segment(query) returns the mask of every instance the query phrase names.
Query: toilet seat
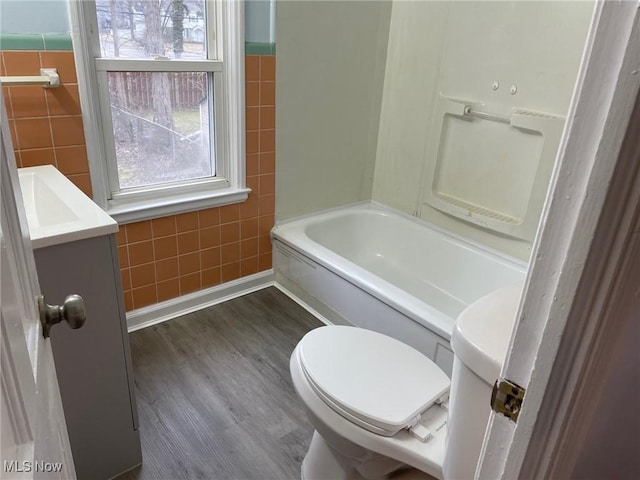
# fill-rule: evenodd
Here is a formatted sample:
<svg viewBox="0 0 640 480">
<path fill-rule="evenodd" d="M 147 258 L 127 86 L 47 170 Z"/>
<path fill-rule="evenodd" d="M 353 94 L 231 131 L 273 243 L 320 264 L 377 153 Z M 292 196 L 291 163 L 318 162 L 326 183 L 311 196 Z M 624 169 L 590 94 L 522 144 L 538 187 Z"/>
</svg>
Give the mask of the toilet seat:
<svg viewBox="0 0 640 480">
<path fill-rule="evenodd" d="M 449 378 L 435 363 L 413 348 L 395 339 L 366 329 L 344 326 L 330 326 L 312 330 L 301 340 L 296 351 L 301 370 L 312 389 L 330 408 L 353 423 L 371 432 L 388 437 L 394 436 L 401 430 L 412 427 L 418 423 L 422 414 L 435 403 L 447 398 L 450 385 Z"/>
</svg>

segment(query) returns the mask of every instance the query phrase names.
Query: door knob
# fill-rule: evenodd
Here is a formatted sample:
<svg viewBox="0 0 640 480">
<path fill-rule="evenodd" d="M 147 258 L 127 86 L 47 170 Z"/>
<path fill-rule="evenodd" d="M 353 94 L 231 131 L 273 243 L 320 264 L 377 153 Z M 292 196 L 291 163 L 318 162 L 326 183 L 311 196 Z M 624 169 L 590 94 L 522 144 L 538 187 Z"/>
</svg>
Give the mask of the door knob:
<svg viewBox="0 0 640 480">
<path fill-rule="evenodd" d="M 64 301 L 63 305 L 48 305 L 43 296 L 38 296 L 38 307 L 43 330 L 43 336 L 47 339 L 50 335 L 49 333 L 52 326 L 64 320 L 69 324 L 70 328 L 75 329 L 82 327 L 86 320 L 84 302 L 81 296 L 73 294 L 66 297 Z"/>
</svg>

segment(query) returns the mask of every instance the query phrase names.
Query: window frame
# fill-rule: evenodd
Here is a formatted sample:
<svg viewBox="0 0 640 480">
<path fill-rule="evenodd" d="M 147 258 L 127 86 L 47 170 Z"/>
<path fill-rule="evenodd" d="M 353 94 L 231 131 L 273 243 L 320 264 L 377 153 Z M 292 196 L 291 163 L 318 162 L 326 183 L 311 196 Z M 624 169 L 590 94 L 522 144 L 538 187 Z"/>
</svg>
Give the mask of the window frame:
<svg viewBox="0 0 640 480">
<path fill-rule="evenodd" d="M 245 184 L 244 6 L 243 0 L 204 0 L 207 7 L 207 23 L 213 22 L 215 35 L 207 34 L 207 51 L 212 60 L 170 60 L 115 58 L 101 58 L 95 1 L 71 0 L 69 4 L 75 61 L 94 201 L 120 223 L 125 223 L 245 201 L 250 191 Z M 113 186 L 117 178 L 117 172 L 109 96 L 106 86 L 108 71 L 200 71 L 212 76 L 209 94 L 213 101 L 214 126 L 211 133 L 215 136 L 215 176 L 204 178 L 114 191 Z"/>
</svg>

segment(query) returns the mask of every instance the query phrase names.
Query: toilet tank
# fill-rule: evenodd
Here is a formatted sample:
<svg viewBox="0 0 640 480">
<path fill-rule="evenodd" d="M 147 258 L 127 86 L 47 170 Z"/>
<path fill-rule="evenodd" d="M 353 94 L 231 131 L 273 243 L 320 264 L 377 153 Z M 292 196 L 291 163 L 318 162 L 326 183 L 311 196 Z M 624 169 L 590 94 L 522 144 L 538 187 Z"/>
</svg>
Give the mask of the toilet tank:
<svg viewBox="0 0 640 480">
<path fill-rule="evenodd" d="M 443 467 L 444 479 L 472 479 L 474 475 L 491 409 L 490 402 L 493 385 L 497 379 L 505 359 L 515 321 L 523 284 L 518 284 L 497 290 L 483 297 L 466 308 L 458 317 L 451 341 L 454 356 L 449 405 L 448 429 L 446 451 Z"/>
</svg>

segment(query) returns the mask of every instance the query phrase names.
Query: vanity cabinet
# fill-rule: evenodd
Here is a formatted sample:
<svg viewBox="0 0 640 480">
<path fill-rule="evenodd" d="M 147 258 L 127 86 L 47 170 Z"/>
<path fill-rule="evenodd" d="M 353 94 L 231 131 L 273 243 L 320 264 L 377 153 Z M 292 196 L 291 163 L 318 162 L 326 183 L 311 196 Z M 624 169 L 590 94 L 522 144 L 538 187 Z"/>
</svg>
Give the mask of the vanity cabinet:
<svg viewBox="0 0 640 480">
<path fill-rule="evenodd" d="M 68 294 L 79 294 L 84 300 L 87 322 L 80 328 L 74 331 L 64 322 L 51 328 L 51 339 L 59 385 L 78 479 L 98 480 L 111 478 L 140 464 L 142 460 L 130 350 L 121 286 L 115 235 L 113 233 L 39 248 L 35 246 L 34 254 L 42 293 L 49 304 L 62 304 Z"/>
</svg>

